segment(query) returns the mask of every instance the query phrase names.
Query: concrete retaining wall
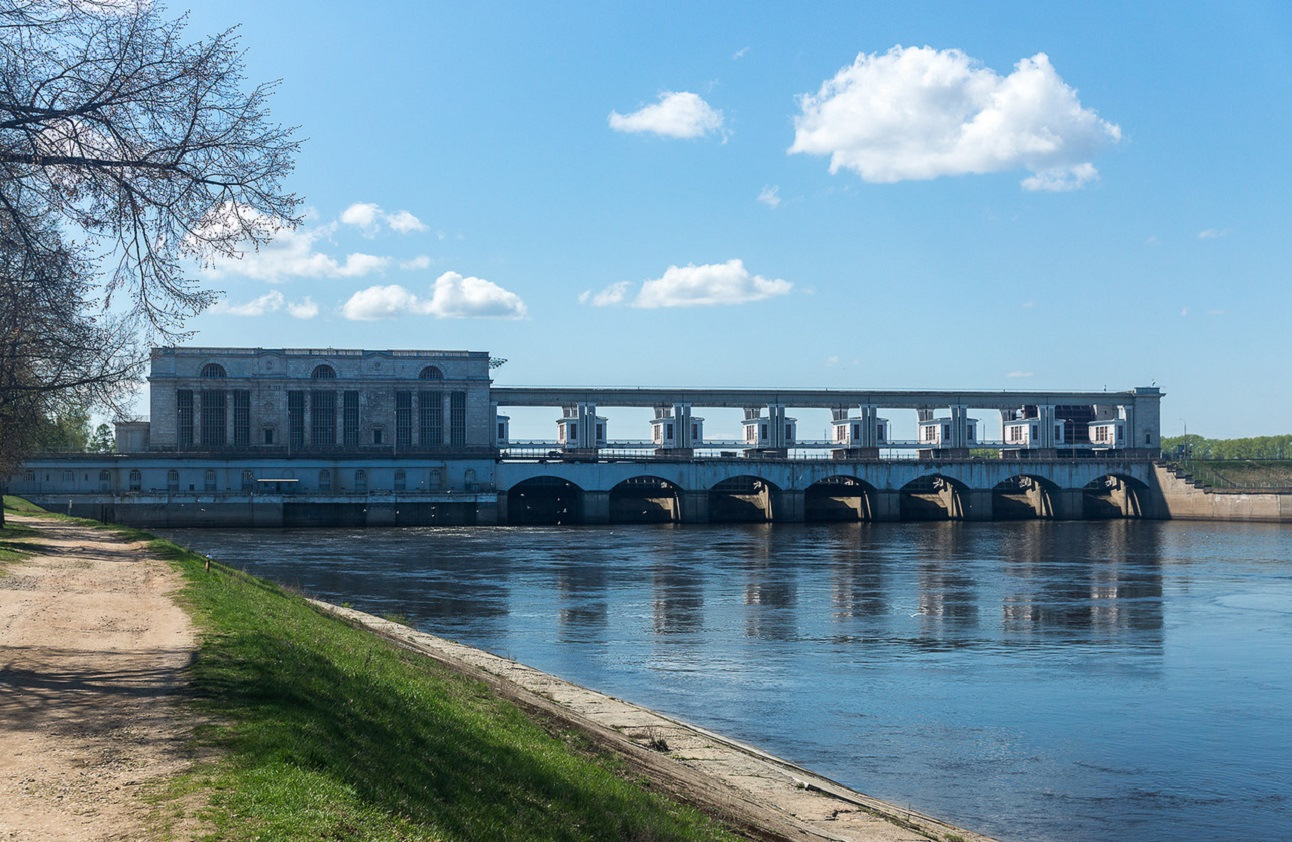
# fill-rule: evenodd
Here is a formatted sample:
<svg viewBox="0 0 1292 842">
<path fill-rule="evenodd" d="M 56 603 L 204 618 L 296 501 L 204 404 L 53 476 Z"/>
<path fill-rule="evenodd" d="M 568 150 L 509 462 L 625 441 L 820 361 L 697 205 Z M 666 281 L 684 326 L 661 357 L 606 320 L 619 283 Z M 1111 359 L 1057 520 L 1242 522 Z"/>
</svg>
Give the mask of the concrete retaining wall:
<svg viewBox="0 0 1292 842">
<path fill-rule="evenodd" d="M 1168 517 L 1172 519 L 1215 520 L 1246 522 L 1292 523 L 1292 492 L 1199 488 L 1179 477 L 1167 466 L 1155 465 L 1155 476 Z"/>
</svg>

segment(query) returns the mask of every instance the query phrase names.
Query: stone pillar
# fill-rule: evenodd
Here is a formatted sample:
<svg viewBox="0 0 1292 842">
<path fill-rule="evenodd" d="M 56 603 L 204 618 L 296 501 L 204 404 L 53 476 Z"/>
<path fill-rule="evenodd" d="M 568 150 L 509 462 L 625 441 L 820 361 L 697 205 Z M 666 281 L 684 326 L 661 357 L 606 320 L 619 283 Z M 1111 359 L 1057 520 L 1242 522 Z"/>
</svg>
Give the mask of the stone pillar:
<svg viewBox="0 0 1292 842">
<path fill-rule="evenodd" d="M 781 404 L 769 404 L 767 408 L 768 414 L 769 434 L 768 449 L 781 450 L 786 449 L 785 432 L 785 407 Z"/>
<path fill-rule="evenodd" d="M 969 445 L 967 431 L 967 407 L 960 405 L 951 405 L 950 410 L 950 416 L 952 439 L 950 443 L 944 443 L 944 447 L 950 447 L 951 449 L 967 451 Z"/>
<path fill-rule="evenodd" d="M 688 524 L 705 524 L 709 522 L 709 493 L 706 489 L 698 491 L 679 491 L 678 496 L 681 510 L 680 515 L 680 522 Z"/>
<path fill-rule="evenodd" d="M 860 440 L 853 442 L 852 446 L 856 448 L 876 448 L 878 444 L 877 434 L 878 406 L 871 404 L 865 404 L 859 406 L 859 416 L 861 428 L 861 436 Z"/>
<path fill-rule="evenodd" d="M 610 520 L 610 496 L 608 491 L 583 491 L 581 502 L 581 524 L 608 524 Z M 583 434 L 580 430 L 580 439 Z"/>
<path fill-rule="evenodd" d="M 771 507 L 770 520 L 775 523 L 802 523 L 805 519 L 805 491 L 796 489 L 794 490 L 782 490 L 775 499 Z"/>
<path fill-rule="evenodd" d="M 1084 495 L 1082 489 L 1061 489 L 1050 492 L 1050 497 L 1054 520 L 1079 520 L 1084 518 Z"/>
<path fill-rule="evenodd" d="M 967 521 L 989 521 L 993 519 L 992 504 L 992 489 L 972 489 L 967 491 L 961 492 L 960 497 L 963 509 L 962 518 Z"/>
<path fill-rule="evenodd" d="M 692 408 L 690 404 L 680 404 L 676 403 L 672 405 L 675 432 L 674 442 L 677 449 L 688 451 L 694 447 L 691 432 L 691 413 Z"/>
<path fill-rule="evenodd" d="M 597 447 L 596 425 L 597 421 L 597 408 L 595 403 L 589 402 L 578 402 L 576 406 L 576 416 L 578 420 L 576 448 L 582 451 L 596 452 Z"/>
<path fill-rule="evenodd" d="M 900 520 L 900 492 L 896 490 L 885 490 L 868 491 L 872 520 L 876 522 L 896 522 Z"/>
<path fill-rule="evenodd" d="M 499 525 L 506 525 L 508 522 L 509 513 L 508 509 L 509 505 L 509 496 L 507 492 L 500 492 L 496 495 L 495 520 L 492 522 Z"/>
</svg>

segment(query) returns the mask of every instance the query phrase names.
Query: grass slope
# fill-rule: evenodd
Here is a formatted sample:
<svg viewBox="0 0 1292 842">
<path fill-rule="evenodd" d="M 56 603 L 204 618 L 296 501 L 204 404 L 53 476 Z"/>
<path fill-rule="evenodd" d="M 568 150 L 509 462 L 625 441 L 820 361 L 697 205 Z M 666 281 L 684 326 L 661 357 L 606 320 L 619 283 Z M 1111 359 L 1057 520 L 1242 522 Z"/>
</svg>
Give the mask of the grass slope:
<svg viewBox="0 0 1292 842">
<path fill-rule="evenodd" d="M 312 610 L 302 598 L 217 564 L 204 573 L 204 559 L 165 541 L 154 541 L 153 548 L 174 563 L 188 581 L 183 597 L 192 607 L 203 636 L 192 674 L 201 709 L 221 725 L 205 727 L 199 741 L 218 748 L 224 759 L 191 774 L 172 791 L 211 789 L 212 805 L 205 815 L 219 839 L 441 840 L 654 840 L 731 838 L 697 811 L 668 800 L 616 774 L 613 759 L 595 755 L 576 733 L 549 733 L 511 704 L 494 697 L 486 686 Z"/>
</svg>

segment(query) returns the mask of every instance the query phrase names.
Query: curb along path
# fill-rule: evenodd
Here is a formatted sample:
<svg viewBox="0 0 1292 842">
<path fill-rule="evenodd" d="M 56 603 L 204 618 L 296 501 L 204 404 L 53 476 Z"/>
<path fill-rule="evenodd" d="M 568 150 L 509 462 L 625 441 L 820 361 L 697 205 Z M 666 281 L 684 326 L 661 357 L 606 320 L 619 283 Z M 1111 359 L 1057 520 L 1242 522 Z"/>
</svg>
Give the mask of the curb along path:
<svg viewBox="0 0 1292 842">
<path fill-rule="evenodd" d="M 992 842 L 986 837 L 856 792 L 777 757 L 697 727 L 568 682 L 510 660 L 349 608 L 311 599 L 318 609 L 370 630 L 405 647 L 486 682 L 501 695 L 545 716 L 587 733 L 600 746 L 620 756 L 633 771 L 645 775 L 661 790 L 723 817 L 739 831 L 756 839 L 817 841 L 918 842 L 929 839 Z"/>
</svg>

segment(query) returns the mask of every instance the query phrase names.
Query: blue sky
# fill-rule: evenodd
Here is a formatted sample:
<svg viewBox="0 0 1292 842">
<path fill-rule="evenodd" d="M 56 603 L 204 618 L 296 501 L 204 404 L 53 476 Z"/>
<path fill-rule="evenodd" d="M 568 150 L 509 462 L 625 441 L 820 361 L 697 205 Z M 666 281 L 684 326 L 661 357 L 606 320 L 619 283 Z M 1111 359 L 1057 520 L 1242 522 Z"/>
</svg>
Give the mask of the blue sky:
<svg viewBox="0 0 1292 842">
<path fill-rule="evenodd" d="M 197 344 L 277 347 L 469 348 L 509 359 L 495 377 L 503 385 L 551 384 L 995 389 L 1164 387 L 1163 429 L 1226 436 L 1286 433 L 1292 402 L 1288 387 L 1292 168 L 1287 161 L 1292 114 L 1292 7 L 1278 3 L 705 4 L 352 3 L 223 0 L 191 11 L 193 36 L 240 24 L 250 80 L 282 79 L 272 112 L 307 138 L 289 186 L 307 198 L 307 222 L 263 252 L 205 271 L 226 301 L 191 323 Z"/>
</svg>

